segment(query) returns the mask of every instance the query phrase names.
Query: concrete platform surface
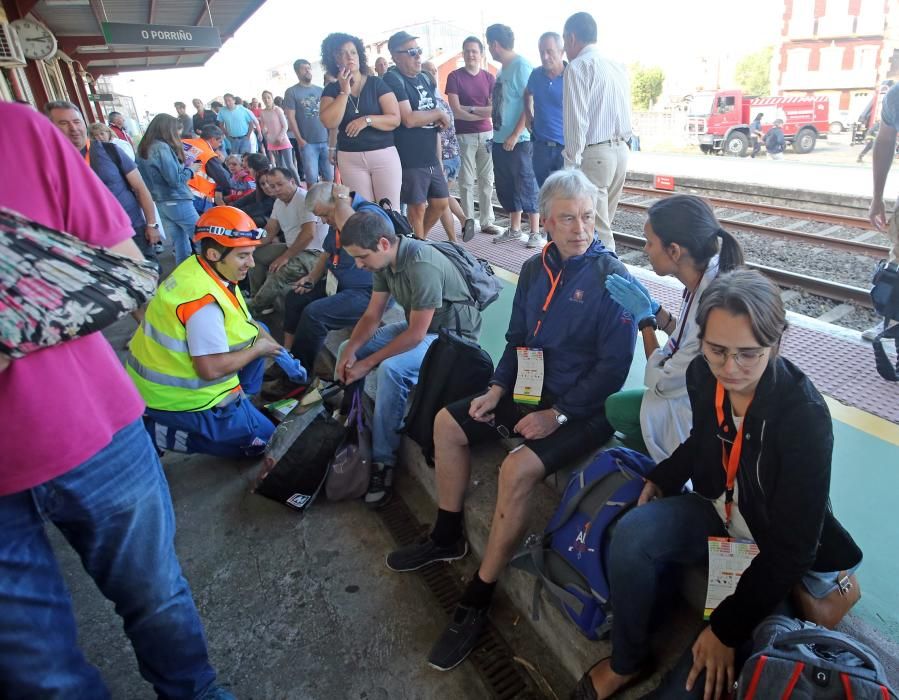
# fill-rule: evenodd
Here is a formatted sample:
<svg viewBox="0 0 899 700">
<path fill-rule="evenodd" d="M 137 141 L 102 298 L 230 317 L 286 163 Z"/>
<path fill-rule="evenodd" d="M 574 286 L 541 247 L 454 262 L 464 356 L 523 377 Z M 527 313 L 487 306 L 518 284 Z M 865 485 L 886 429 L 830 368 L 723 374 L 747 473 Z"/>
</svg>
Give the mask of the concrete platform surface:
<svg viewBox="0 0 899 700">
<path fill-rule="evenodd" d="M 815 162 L 793 153 L 788 149 L 785 159 L 777 162 L 767 158 L 739 158 L 698 154 L 690 155 L 655 153 L 643 151 L 631 153 L 628 165 L 629 172 L 698 178 L 728 182 L 750 183 L 782 188 L 808 190 L 871 198 L 873 184 L 873 178 L 869 160 L 865 165 L 847 164 L 831 164 Z M 893 167 L 889 175 L 884 194 L 889 199 L 894 198 L 899 190 L 899 168 Z"/>
<path fill-rule="evenodd" d="M 317 503 L 305 517 L 249 491 L 255 475 L 249 465 L 196 456 L 164 459 L 178 522 L 177 549 L 206 629 L 212 661 L 219 673 L 219 681 L 241 700 L 412 700 L 485 698 L 487 694 L 477 675 L 466 664 L 452 674 L 429 669 L 424 658 L 447 621 L 417 575 L 400 576 L 385 569 L 383 556 L 395 545 L 378 517 L 359 503 Z M 151 687 L 140 678 L 134 656 L 111 604 L 101 596 L 64 540 L 54 531 L 53 539 L 74 600 L 82 647 L 88 659 L 99 667 L 115 700 L 146 700 L 155 697 Z"/>
</svg>

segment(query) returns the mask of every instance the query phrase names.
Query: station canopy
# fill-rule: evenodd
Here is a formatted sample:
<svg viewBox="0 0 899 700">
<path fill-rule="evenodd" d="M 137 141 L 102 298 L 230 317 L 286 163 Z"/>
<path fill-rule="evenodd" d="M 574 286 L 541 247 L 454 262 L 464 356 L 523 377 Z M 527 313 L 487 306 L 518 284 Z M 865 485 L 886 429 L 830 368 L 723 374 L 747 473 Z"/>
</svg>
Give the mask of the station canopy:
<svg viewBox="0 0 899 700">
<path fill-rule="evenodd" d="M 219 49 L 203 39 L 208 39 L 210 26 L 216 30 L 223 44 L 264 4 L 264 0 L 36 0 L 19 0 L 19 8 L 30 12 L 56 35 L 59 49 L 76 61 L 95 78 L 127 71 L 155 70 L 203 66 Z M 137 37 L 146 37 L 149 44 L 119 43 L 128 30 L 135 30 Z M 202 32 L 177 32 L 167 31 L 172 27 L 207 28 Z M 117 27 L 103 26 L 106 22 L 117 26 L 118 32 L 109 33 Z M 124 25 L 142 25 L 142 27 L 121 27 Z"/>
</svg>

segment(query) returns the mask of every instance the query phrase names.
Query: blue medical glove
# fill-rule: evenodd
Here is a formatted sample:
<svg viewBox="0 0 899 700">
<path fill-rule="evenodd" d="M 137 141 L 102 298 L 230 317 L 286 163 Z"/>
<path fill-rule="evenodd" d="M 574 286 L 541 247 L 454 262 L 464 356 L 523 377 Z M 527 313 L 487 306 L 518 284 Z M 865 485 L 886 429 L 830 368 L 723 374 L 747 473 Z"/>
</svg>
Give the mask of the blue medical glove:
<svg viewBox="0 0 899 700">
<path fill-rule="evenodd" d="M 661 307 L 661 303 L 656 300 L 652 298 L 650 292 L 646 288 L 636 277 L 632 277 L 631 282 L 637 286 L 647 297 L 649 297 L 651 302 L 653 315 L 656 315 Z"/>
<path fill-rule="evenodd" d="M 652 316 L 659 307 L 658 303 L 654 303 L 647 290 L 640 284 L 634 280 L 629 280 L 617 274 L 613 274 L 606 279 L 606 287 L 613 299 L 629 312 L 638 323 L 647 317 Z"/>
<path fill-rule="evenodd" d="M 308 375 L 306 370 L 302 365 L 299 360 L 292 356 L 288 350 L 282 348 L 281 352 L 275 357 L 275 362 L 281 367 L 292 382 L 299 384 L 304 384 L 307 380 Z"/>
</svg>

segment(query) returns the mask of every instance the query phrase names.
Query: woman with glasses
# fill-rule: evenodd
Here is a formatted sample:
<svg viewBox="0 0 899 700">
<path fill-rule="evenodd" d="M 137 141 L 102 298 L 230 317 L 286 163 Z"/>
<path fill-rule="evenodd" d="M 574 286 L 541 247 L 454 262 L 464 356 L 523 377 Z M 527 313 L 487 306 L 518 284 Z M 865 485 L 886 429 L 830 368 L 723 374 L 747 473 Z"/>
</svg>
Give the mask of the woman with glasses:
<svg viewBox="0 0 899 700">
<path fill-rule="evenodd" d="M 337 80 L 324 88 L 320 103 L 320 120 L 327 129 L 337 129 L 337 163 L 343 184 L 368 201 L 378 201 L 386 197 L 395 208 L 399 208 L 402 171 L 399 155 L 394 143 L 393 131 L 400 125 L 400 109 L 395 95 L 380 77 L 369 74 L 364 47 L 359 38 L 344 33 L 334 33 L 327 36 L 322 44 L 322 63 L 328 74 L 335 76 Z"/>
<path fill-rule="evenodd" d="M 608 566 L 614 610 L 611 657 L 598 662 L 581 680 L 572 697 L 580 699 L 605 699 L 639 679 L 648 669 L 653 611 L 663 592 L 673 585 L 672 567 L 706 564 L 709 560 L 709 537 L 753 540 L 759 551 L 739 579 L 734 592 L 726 595 L 711 613 L 708 624 L 652 697 L 718 697 L 732 688 L 737 675 L 737 656 L 756 626 L 769 614 L 788 611 L 791 599 L 801 591 L 818 599 L 835 592 L 860 564 L 862 552 L 832 514 L 829 497 L 833 437 L 831 419 L 823 397 L 801 370 L 777 353 L 787 324 L 779 290 L 757 271 L 739 270 L 717 277 L 699 299 L 696 317 L 702 353 L 687 368 L 687 389 L 694 410 L 690 437 L 649 474 L 638 504 L 618 523 L 610 547 Z M 693 484 L 693 493 L 682 493 L 689 479 Z"/>
<path fill-rule="evenodd" d="M 645 389 L 623 391 L 609 397 L 606 403 L 606 413 L 613 428 L 620 433 L 626 446 L 650 455 L 657 463 L 669 456 L 688 436 L 692 418 L 685 377 L 687 367 L 700 351 L 696 313 L 700 296 L 718 275 L 741 266 L 745 260 L 738 241 L 720 225 L 711 207 L 701 198 L 690 195 L 676 195 L 659 201 L 649 208 L 644 230 L 646 241 L 644 249 L 656 274 L 676 277 L 685 287 L 679 312 L 675 315 L 652 299 L 645 287 L 635 278 L 628 279 L 615 275 L 607 280 L 606 287 L 615 300 L 630 311 L 639 328 L 647 361 L 644 378 Z M 664 346 L 660 346 L 655 333 L 659 328 L 670 336 Z"/>
</svg>

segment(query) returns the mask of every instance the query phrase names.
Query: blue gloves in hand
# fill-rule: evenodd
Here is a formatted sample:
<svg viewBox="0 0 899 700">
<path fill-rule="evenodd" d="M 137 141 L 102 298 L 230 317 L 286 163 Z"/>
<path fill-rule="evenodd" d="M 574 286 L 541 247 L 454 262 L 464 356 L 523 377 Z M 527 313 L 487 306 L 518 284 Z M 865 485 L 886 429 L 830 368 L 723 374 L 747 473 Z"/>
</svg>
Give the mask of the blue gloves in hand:
<svg viewBox="0 0 899 700">
<path fill-rule="evenodd" d="M 662 305 L 653 299 L 647 289 L 636 279 L 627 279 L 617 274 L 613 274 L 606 278 L 606 288 L 614 300 L 629 312 L 637 322 L 656 314 Z"/>
<path fill-rule="evenodd" d="M 307 380 L 308 375 L 306 370 L 302 365 L 299 360 L 292 356 L 288 350 L 282 348 L 280 352 L 275 358 L 275 362 L 281 367 L 292 382 L 299 384 L 304 384 Z"/>
</svg>

